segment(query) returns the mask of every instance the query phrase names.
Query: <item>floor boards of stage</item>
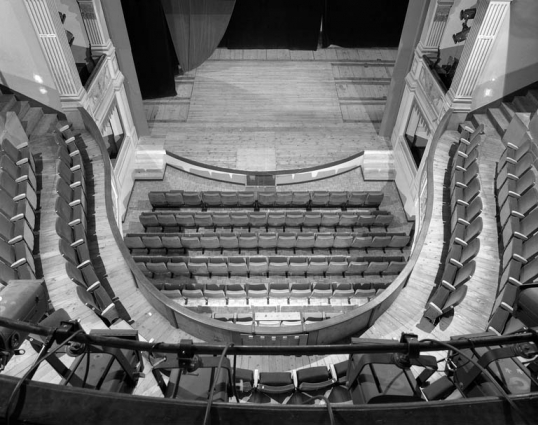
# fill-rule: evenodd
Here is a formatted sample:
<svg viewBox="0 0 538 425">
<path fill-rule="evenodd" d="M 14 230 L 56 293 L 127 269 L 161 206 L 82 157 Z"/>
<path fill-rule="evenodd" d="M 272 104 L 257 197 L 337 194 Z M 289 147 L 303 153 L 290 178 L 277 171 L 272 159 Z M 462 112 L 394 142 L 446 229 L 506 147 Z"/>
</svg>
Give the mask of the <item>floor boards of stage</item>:
<svg viewBox="0 0 538 425">
<path fill-rule="evenodd" d="M 139 146 L 143 150 L 165 149 L 178 155 L 215 166 L 247 170 L 266 171 L 310 167 L 342 159 L 367 149 L 383 150 L 390 149 L 388 141 L 376 134 L 381 120 L 397 51 L 393 49 L 351 49 L 329 48 L 316 51 L 260 50 L 238 50 L 218 49 L 211 58 L 197 69 L 176 78 L 177 96 L 144 101 L 151 137 L 144 137 Z"/>
</svg>

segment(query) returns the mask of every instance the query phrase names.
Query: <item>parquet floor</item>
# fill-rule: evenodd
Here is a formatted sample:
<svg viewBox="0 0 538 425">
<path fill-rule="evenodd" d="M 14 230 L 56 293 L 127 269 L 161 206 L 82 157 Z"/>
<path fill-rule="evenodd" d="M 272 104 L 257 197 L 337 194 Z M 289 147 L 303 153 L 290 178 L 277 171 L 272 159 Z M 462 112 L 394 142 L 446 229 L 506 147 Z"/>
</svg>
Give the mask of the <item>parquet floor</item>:
<svg viewBox="0 0 538 425">
<path fill-rule="evenodd" d="M 227 168 L 263 171 L 310 167 L 342 159 L 366 149 L 385 150 L 391 148 L 386 140 L 378 136 L 376 130 L 381 120 L 397 51 L 392 49 L 349 49 L 332 48 L 315 51 L 259 50 L 238 50 L 218 49 L 212 57 L 197 69 L 176 78 L 177 93 L 175 97 L 144 101 L 151 136 L 142 140 L 140 147 L 147 150 L 164 149 L 193 160 Z"/>
</svg>

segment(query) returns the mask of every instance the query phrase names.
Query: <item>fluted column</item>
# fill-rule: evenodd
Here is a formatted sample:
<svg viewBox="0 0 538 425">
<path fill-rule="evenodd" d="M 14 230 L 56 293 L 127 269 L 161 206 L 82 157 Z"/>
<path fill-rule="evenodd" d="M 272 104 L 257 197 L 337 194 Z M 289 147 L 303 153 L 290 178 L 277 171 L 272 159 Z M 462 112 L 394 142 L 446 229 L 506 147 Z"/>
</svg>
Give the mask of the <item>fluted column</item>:
<svg viewBox="0 0 538 425">
<path fill-rule="evenodd" d="M 83 95 L 84 91 L 76 66 L 75 62 L 68 43 L 64 27 L 61 22 L 55 0 L 23 0 L 28 11 L 43 51 L 48 63 L 62 101 L 79 98 Z"/>
<path fill-rule="evenodd" d="M 426 55 L 436 56 L 443 36 L 450 12 L 455 0 L 433 0 L 430 6 L 427 19 L 417 51 L 419 56 Z"/>
<path fill-rule="evenodd" d="M 101 5 L 100 0 L 77 0 L 80 10 L 82 19 L 84 23 L 93 54 L 106 54 L 109 50 L 111 43 Z"/>
<path fill-rule="evenodd" d="M 512 0 L 479 0 L 477 9 L 473 24 L 468 36 L 453 80 L 448 94 L 448 98 L 456 112 L 465 112 L 470 110 L 472 100 L 472 96 L 484 67 L 487 62 L 499 30 L 508 11 Z"/>
</svg>

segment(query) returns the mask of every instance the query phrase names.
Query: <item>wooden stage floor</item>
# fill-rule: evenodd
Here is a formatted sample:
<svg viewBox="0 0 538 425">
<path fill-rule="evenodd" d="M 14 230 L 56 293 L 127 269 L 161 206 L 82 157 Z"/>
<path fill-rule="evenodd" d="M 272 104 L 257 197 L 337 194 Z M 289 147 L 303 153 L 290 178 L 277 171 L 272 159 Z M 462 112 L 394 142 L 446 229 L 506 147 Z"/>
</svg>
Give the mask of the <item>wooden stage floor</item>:
<svg viewBox="0 0 538 425">
<path fill-rule="evenodd" d="M 245 170 L 266 171 L 310 167 L 342 159 L 366 149 L 384 150 L 390 148 L 388 141 L 376 134 L 381 120 L 397 51 L 393 49 L 351 49 L 329 48 L 316 51 L 260 50 L 238 50 L 218 49 L 210 59 L 197 69 L 176 78 L 177 96 L 144 101 L 151 136 L 143 138 L 140 149 L 164 149 L 185 157 L 215 166 Z"/>
</svg>

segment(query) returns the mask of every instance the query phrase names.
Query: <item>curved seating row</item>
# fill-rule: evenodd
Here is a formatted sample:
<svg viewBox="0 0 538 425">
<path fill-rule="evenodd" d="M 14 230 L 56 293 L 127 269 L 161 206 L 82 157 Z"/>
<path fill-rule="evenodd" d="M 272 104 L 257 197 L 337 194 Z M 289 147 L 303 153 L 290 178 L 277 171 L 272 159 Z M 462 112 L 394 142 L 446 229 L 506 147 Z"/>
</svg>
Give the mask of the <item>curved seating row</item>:
<svg viewBox="0 0 538 425">
<path fill-rule="evenodd" d="M 286 227 L 298 228 L 302 231 L 304 227 L 315 228 L 319 231 L 320 227 L 337 228 L 337 227 L 354 228 L 387 227 L 392 223 L 393 217 L 390 213 L 383 211 L 357 210 L 359 211 L 337 212 L 272 211 L 250 212 L 246 211 L 232 212 L 225 211 L 221 212 L 181 212 L 142 213 L 139 218 L 140 222 L 148 232 L 177 232 L 181 229 L 192 228 L 211 228 L 215 229 L 220 228 L 249 228 L 282 228 L 284 231 Z"/>
<path fill-rule="evenodd" d="M 497 198 L 498 213 L 497 217 L 501 235 L 500 240 L 502 255 L 501 273 L 498 292 L 494 306 L 488 329 L 499 334 L 503 332 L 514 311 L 520 293 L 534 287 L 538 274 L 538 189 L 535 185 L 537 172 L 538 158 L 538 148 L 528 132 L 515 137 L 507 130 L 503 139 L 507 146 L 496 166 L 496 179 L 495 183 Z"/>
<path fill-rule="evenodd" d="M 58 196 L 55 203 L 55 207 L 57 215 L 55 229 L 60 238 L 59 245 L 59 250 L 66 262 L 65 266 L 68 277 L 77 285 L 77 293 L 82 302 L 100 316 L 106 323 L 110 324 L 120 319 L 113 300 L 101 283 L 94 269 L 87 239 L 87 193 L 85 172 L 80 153 L 76 146 L 76 137 L 67 125 L 60 125 L 58 129 L 62 133 L 62 138 L 56 137 L 59 144 L 56 167 L 57 177 L 56 189 Z"/>
<path fill-rule="evenodd" d="M 299 321 L 293 320 L 282 320 L 280 324 L 283 325 L 295 325 L 303 323 L 308 324 L 318 323 L 324 320 L 327 320 L 340 315 L 340 312 L 307 312 L 299 311 L 300 319 Z M 229 312 L 225 313 L 212 313 L 211 317 L 215 320 L 249 326 L 253 324 L 255 320 L 252 312 L 245 313 L 239 312 Z M 257 321 L 259 325 L 261 321 Z"/>
<path fill-rule="evenodd" d="M 280 305 L 284 304 L 303 305 L 346 305 L 350 304 L 357 305 L 363 305 L 376 296 L 376 289 L 364 289 L 366 285 L 359 283 L 355 284 L 349 283 L 273 283 L 248 283 L 244 285 L 236 284 L 189 284 L 178 285 L 177 289 L 161 290 L 162 293 L 175 301 L 187 306 L 216 305 Z"/>
<path fill-rule="evenodd" d="M 37 181 L 35 171 L 35 163 L 27 142 L 16 140 L 6 132 L 0 143 L 0 283 L 7 285 L 8 280 L 25 279 L 35 279 L 36 271 L 33 255 L 34 245 L 35 211 L 38 207 L 37 188 Z"/>
<path fill-rule="evenodd" d="M 378 275 L 390 275 L 397 274 L 405 267 L 406 261 L 405 257 L 400 255 L 380 255 L 367 257 L 363 256 L 290 256 L 268 257 L 264 256 L 242 257 L 237 256 L 227 257 L 177 257 L 155 256 L 134 256 L 133 258 L 142 272 L 149 278 L 161 277 L 202 276 L 239 276 L 264 275 L 268 277 L 272 275 L 289 276 L 328 275 L 353 275 L 357 276 Z"/>
<path fill-rule="evenodd" d="M 386 233 L 377 234 L 335 233 L 297 233 L 293 232 L 281 233 L 221 233 L 208 232 L 204 233 L 158 233 L 128 234 L 123 238 L 132 255 L 172 255 L 185 253 L 189 250 L 214 250 L 220 251 L 227 250 L 250 250 L 271 249 L 278 253 L 279 249 L 293 250 L 295 254 L 296 249 L 311 250 L 313 254 L 315 249 L 346 249 L 348 253 L 352 249 L 397 249 L 401 250 L 409 244 L 411 238 L 403 233 L 390 234 Z"/>
<path fill-rule="evenodd" d="M 483 207 L 480 195 L 481 185 L 479 180 L 478 153 L 478 147 L 483 139 L 483 125 L 479 125 L 472 133 L 466 130 L 461 134 L 457 151 L 452 160 L 452 165 L 450 171 L 450 189 L 451 234 L 448 243 L 449 251 L 444 263 L 444 270 L 440 282 L 436 282 L 437 287 L 433 295 L 428 302 L 424 314 L 426 319 L 435 324 L 440 317 L 446 314 L 463 301 L 468 289 L 464 284 L 471 279 L 475 271 L 476 265 L 474 260 L 480 249 L 480 242 L 478 238 L 483 228 L 483 222 L 480 216 Z"/>
<path fill-rule="evenodd" d="M 378 208 L 382 201 L 384 196 L 383 192 L 366 192 L 352 191 L 348 192 L 340 191 L 336 192 L 324 191 L 284 191 L 280 192 L 230 191 L 208 191 L 200 192 L 177 190 L 170 191 L 155 191 L 149 192 L 149 200 L 153 208 L 200 208 L 204 209 L 211 208 L 252 208 L 256 209 L 263 208 L 340 208 L 344 210 L 348 208 L 358 208 L 369 207 Z"/>
</svg>

